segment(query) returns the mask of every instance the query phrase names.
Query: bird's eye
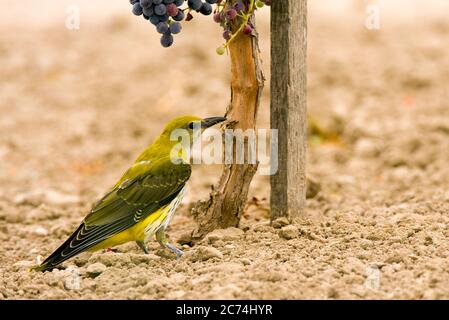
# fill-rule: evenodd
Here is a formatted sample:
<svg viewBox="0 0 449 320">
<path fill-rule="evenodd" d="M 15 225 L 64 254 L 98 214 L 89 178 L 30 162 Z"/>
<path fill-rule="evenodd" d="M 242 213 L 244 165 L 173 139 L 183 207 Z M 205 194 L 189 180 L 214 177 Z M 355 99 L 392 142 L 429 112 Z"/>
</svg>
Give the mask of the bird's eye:
<svg viewBox="0 0 449 320">
<path fill-rule="evenodd" d="M 189 129 L 193 129 L 194 127 L 194 122 L 190 122 L 192 123 L 189 123 L 188 127 Z"/>
</svg>

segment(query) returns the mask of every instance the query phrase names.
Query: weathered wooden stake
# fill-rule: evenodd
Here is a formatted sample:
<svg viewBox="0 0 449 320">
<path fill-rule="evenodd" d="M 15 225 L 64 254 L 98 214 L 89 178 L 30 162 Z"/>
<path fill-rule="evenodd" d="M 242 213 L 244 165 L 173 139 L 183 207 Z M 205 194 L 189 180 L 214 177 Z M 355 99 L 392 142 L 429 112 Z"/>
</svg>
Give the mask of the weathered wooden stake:
<svg viewBox="0 0 449 320">
<path fill-rule="evenodd" d="M 296 220 L 304 211 L 306 196 L 306 160 L 307 92 L 306 88 L 307 84 L 306 76 L 307 70 L 306 60 L 307 54 L 307 0 L 273 0 L 271 10 L 271 127 L 278 130 L 278 172 L 271 177 L 271 220 L 281 217 L 287 217 L 292 220 Z"/>
</svg>

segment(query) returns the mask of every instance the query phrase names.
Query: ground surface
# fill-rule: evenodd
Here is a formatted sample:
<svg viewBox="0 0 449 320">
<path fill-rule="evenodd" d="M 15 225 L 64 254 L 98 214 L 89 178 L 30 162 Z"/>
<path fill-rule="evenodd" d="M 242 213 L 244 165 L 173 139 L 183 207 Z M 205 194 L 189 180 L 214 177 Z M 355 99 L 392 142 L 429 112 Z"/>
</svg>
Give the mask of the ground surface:
<svg viewBox="0 0 449 320">
<path fill-rule="evenodd" d="M 179 261 L 151 242 L 152 254 L 144 256 L 133 243 L 119 247 L 118 252 L 83 254 L 63 265 L 68 269 L 43 274 L 26 271 L 39 255 L 47 256 L 73 231 L 90 207 L 115 181 L 139 153 L 174 115 L 194 113 L 200 116 L 221 115 L 228 102 L 228 58 L 215 56 L 214 50 L 220 43 L 218 28 L 204 18 L 187 25 L 171 51 L 160 49 L 154 31 L 144 22 L 130 17 L 128 1 L 118 2 L 106 11 L 106 0 L 82 5 L 81 30 L 70 31 L 63 28 L 67 1 L 50 1 L 1 4 L 0 41 L 0 299 L 63 299 L 246 298 L 250 299 L 343 298 L 449 298 L 449 152 L 449 89 L 447 83 L 449 75 L 449 38 L 448 5 L 441 1 L 381 1 L 381 30 L 369 31 L 364 28 L 365 8 L 362 1 L 332 1 L 310 1 L 309 98 L 310 113 L 326 133 L 311 136 L 307 170 L 321 191 L 308 200 L 308 214 L 300 224 L 279 229 L 268 225 L 267 200 L 269 193 L 268 177 L 257 176 L 251 191 L 252 199 L 240 228 L 216 232 L 193 248 L 185 247 L 186 255 Z M 188 209 L 196 200 L 206 198 L 210 186 L 219 178 L 220 168 L 195 168 L 188 196 L 167 232 L 173 242 L 195 226 Z M 265 12 L 260 18 L 261 45 L 265 62 L 269 61 L 268 17 Z M 269 91 L 265 91 L 260 113 L 260 126 L 267 127 Z"/>
</svg>

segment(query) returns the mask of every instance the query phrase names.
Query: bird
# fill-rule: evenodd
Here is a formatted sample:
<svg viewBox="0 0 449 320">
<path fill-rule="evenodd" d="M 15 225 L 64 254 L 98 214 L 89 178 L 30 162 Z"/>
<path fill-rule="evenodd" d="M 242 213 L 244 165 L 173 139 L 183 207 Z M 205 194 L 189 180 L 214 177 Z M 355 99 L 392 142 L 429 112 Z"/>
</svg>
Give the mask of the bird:
<svg viewBox="0 0 449 320">
<path fill-rule="evenodd" d="M 226 121 L 226 117 L 212 117 L 203 119 L 193 116 L 183 116 L 174 119 L 167 124 L 160 135 L 137 158 L 130 168 L 126 171 L 115 185 L 97 202 L 93 206 L 74 233 L 59 247 L 39 265 L 31 270 L 44 272 L 52 270 L 63 262 L 83 252 L 88 251 L 92 252 L 117 246 L 134 240 L 144 253 L 150 253 L 144 243 L 154 235 L 161 246 L 173 252 L 178 258 L 184 253 L 166 240 L 165 230 L 184 195 L 187 183 L 191 175 L 191 167 L 190 160 L 183 151 L 178 152 L 180 156 L 177 161 L 173 161 L 172 150 L 180 141 L 172 138 L 172 132 L 179 129 L 187 131 L 189 139 L 193 139 L 195 130 L 198 127 L 200 135 L 205 129 Z"/>
</svg>

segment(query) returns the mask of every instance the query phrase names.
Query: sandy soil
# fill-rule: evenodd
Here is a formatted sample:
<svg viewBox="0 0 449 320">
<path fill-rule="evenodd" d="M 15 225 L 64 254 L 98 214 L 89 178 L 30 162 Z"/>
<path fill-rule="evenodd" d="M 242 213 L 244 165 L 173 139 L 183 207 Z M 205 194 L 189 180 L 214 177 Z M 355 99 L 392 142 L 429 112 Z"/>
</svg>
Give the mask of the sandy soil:
<svg viewBox="0 0 449 320">
<path fill-rule="evenodd" d="M 187 25 L 171 50 L 160 49 L 155 31 L 144 22 L 133 18 L 126 0 L 105 11 L 105 0 L 95 2 L 98 7 L 82 2 L 81 30 L 69 31 L 64 26 L 66 1 L 38 3 L 29 0 L 0 6 L 0 193 L 0 299 L 181 299 L 234 299 L 288 299 L 347 298 L 414 299 L 449 298 L 449 215 L 449 93 L 447 81 L 449 77 L 449 21 L 443 15 L 449 8 L 445 1 L 381 1 L 381 30 L 369 31 L 364 28 L 365 6 L 348 1 L 310 1 L 309 112 L 326 133 L 311 136 L 307 168 L 317 191 L 309 194 L 307 214 L 299 225 L 269 225 L 267 206 L 269 185 L 267 177 L 258 176 L 252 187 L 250 201 L 240 228 L 214 232 L 196 247 L 183 246 L 186 254 L 180 261 L 151 242 L 152 255 L 143 255 L 133 243 L 118 247 L 118 252 L 84 254 L 64 264 L 66 269 L 40 274 L 26 271 L 38 255 L 47 256 L 73 231 L 93 203 L 110 187 L 136 156 L 160 131 L 163 123 L 176 115 L 194 113 L 203 117 L 223 114 L 229 95 L 228 60 L 215 55 L 214 50 L 220 43 L 220 30 L 207 19 L 198 19 Z M 195 226 L 188 210 L 194 202 L 207 196 L 210 187 L 219 177 L 220 167 L 197 167 L 194 172 L 188 197 L 167 231 L 174 243 Z M 264 61 L 269 61 L 269 18 L 266 11 L 260 15 L 259 23 Z M 266 89 L 260 113 L 260 127 L 267 127 L 269 93 Z"/>
</svg>

